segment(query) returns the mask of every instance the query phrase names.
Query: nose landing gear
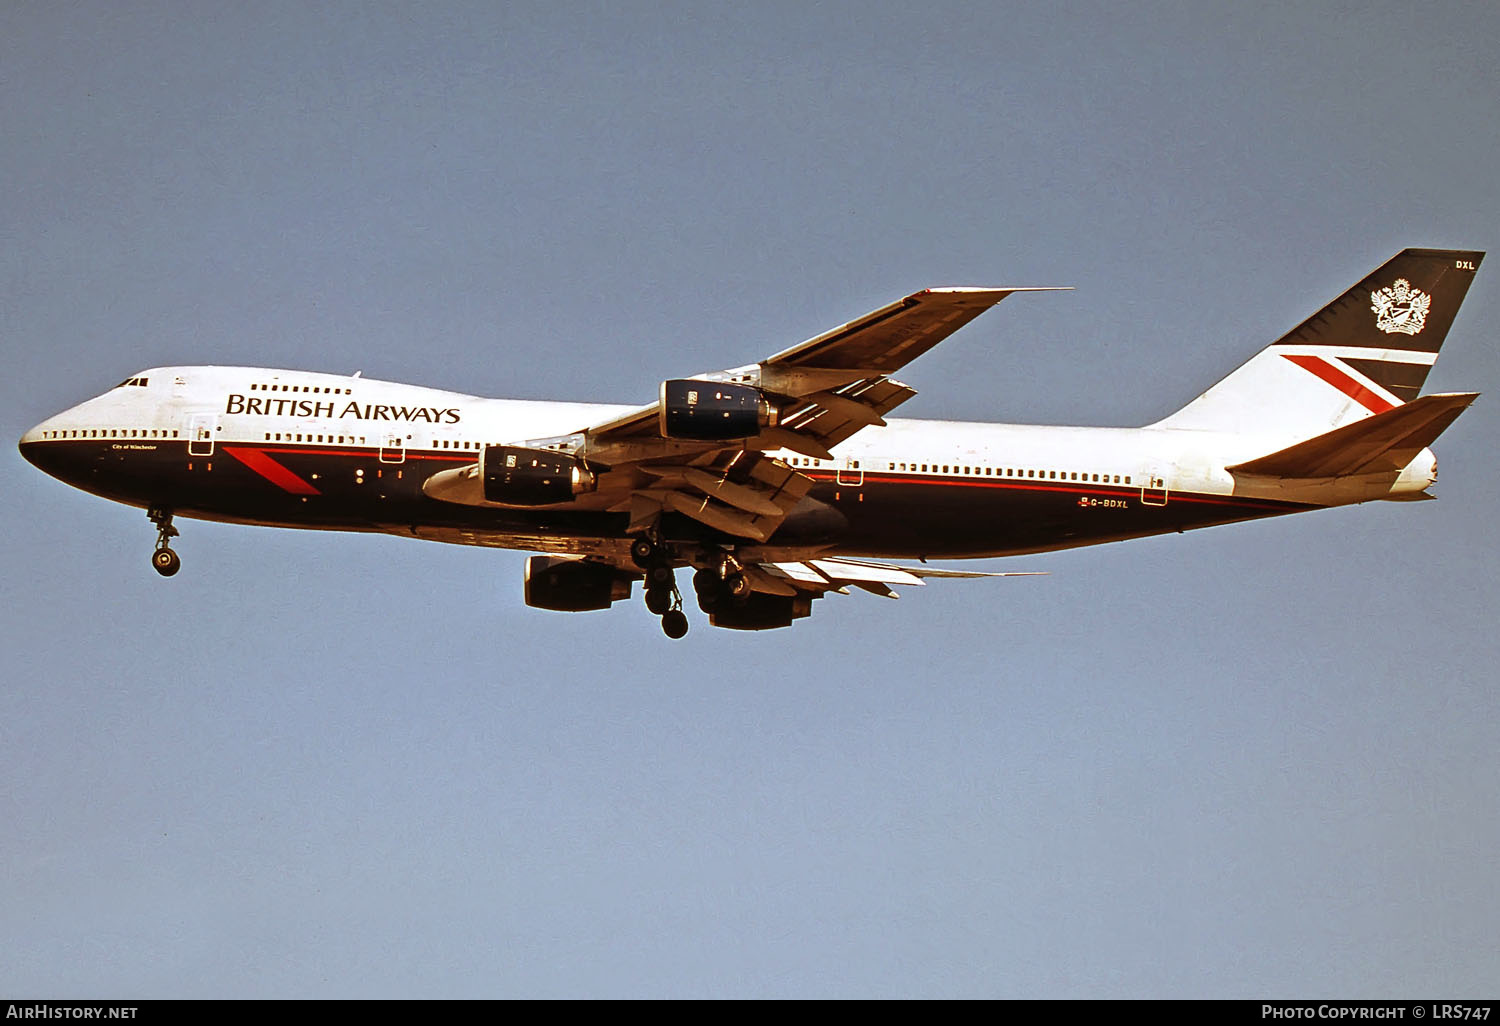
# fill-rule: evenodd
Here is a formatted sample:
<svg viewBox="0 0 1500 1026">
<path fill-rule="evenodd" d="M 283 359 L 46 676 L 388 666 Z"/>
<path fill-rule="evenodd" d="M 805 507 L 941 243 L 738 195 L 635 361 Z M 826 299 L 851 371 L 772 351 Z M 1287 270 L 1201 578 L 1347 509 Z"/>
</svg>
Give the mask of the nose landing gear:
<svg viewBox="0 0 1500 1026">
<path fill-rule="evenodd" d="M 169 546 L 170 539 L 179 535 L 178 530 L 172 525 L 172 513 L 170 509 L 154 507 L 147 510 L 148 519 L 157 527 L 158 532 L 156 544 L 151 559 L 152 566 L 162 577 L 171 577 L 179 571 L 181 564 L 180 558 Z"/>
</svg>

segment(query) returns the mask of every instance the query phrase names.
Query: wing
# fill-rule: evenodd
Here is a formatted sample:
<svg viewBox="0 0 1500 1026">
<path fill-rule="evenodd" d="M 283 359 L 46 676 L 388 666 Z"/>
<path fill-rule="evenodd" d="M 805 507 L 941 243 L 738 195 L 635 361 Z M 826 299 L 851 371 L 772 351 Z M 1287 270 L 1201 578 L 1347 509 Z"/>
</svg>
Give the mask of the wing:
<svg viewBox="0 0 1500 1026">
<path fill-rule="evenodd" d="M 880 415 L 915 395 L 915 391 L 887 377 L 1013 293 L 1052 289 L 951 287 L 928 289 L 888 305 L 752 365 L 694 376 L 697 380 L 746 384 L 800 402 L 782 412 L 781 427 L 826 451 L 864 426 L 881 424 Z M 633 449 L 632 442 L 659 440 L 660 401 L 586 430 L 592 453 L 599 457 L 618 449 Z M 781 448 L 780 443 L 759 448 Z M 778 434 L 772 442 L 786 441 Z"/>
<path fill-rule="evenodd" d="M 1013 293 L 1046 289 L 947 287 L 918 292 L 754 364 L 663 383 L 659 401 L 563 437 L 523 440 L 505 456 L 522 462 L 546 503 L 523 503 L 629 513 L 627 535 L 648 530 L 664 512 L 676 512 L 733 537 L 764 543 L 812 486 L 812 480 L 767 453 L 784 449 L 821 460 L 833 459 L 831 449 L 865 427 L 884 425 L 884 415 L 917 393 L 889 376 Z M 484 506 L 493 476 L 480 463 L 436 474 L 423 485 L 428 495 L 448 501 Z M 568 471 L 588 483 L 570 491 L 561 478 Z"/>
<path fill-rule="evenodd" d="M 884 415 L 917 393 L 889 376 L 1013 293 L 1047 289 L 947 287 L 918 292 L 752 365 L 699 375 L 690 380 L 754 390 L 764 397 L 775 418 L 738 438 L 692 439 L 665 436 L 663 398 L 652 404 L 584 430 L 579 455 L 609 469 L 599 480 L 600 500 L 615 499 L 604 507 L 631 513 L 629 531 L 642 530 L 665 509 L 681 513 L 732 535 L 764 542 L 812 485 L 784 462 L 763 456 L 768 451 L 787 450 L 820 459 L 833 459 L 831 449 L 865 427 L 884 425 Z"/>
</svg>

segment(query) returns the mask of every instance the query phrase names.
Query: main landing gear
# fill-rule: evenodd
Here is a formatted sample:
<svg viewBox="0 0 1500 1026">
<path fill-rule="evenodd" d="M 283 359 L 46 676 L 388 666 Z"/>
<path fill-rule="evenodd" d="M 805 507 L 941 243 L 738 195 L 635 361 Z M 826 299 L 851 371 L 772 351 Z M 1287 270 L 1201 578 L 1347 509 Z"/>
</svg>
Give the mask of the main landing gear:
<svg viewBox="0 0 1500 1026">
<path fill-rule="evenodd" d="M 729 560 L 716 567 L 699 569 L 693 576 L 693 585 L 699 606 L 705 613 L 712 614 L 716 611 L 731 606 L 740 607 L 747 603 L 753 590 L 752 584 L 740 570 Z"/>
<path fill-rule="evenodd" d="M 169 509 L 154 507 L 147 510 L 148 519 L 157 527 L 158 532 L 156 544 L 151 559 L 153 568 L 163 577 L 171 577 L 179 571 L 181 564 L 180 558 L 169 546 L 170 539 L 179 535 L 178 530 L 172 524 L 172 513 Z"/>
<path fill-rule="evenodd" d="M 653 539 L 643 535 L 632 541 L 631 558 L 644 572 L 645 584 L 645 604 L 651 613 L 660 617 L 663 631 L 670 639 L 681 639 L 688 631 L 688 620 L 682 609 L 682 599 L 675 582 L 675 573 L 669 557 Z"/>
</svg>

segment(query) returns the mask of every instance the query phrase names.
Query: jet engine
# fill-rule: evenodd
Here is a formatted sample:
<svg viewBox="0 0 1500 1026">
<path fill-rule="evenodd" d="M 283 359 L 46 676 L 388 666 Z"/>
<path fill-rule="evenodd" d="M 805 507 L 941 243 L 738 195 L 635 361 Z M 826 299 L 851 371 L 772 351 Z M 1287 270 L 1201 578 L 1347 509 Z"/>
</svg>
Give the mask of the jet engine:
<svg viewBox="0 0 1500 1026">
<path fill-rule="evenodd" d="M 741 602 L 728 599 L 715 603 L 709 618 L 714 626 L 740 630 L 764 630 L 790 626 L 793 620 L 811 615 L 812 595 L 783 596 L 754 593 Z"/>
<path fill-rule="evenodd" d="M 613 602 L 629 597 L 636 577 L 607 565 L 589 562 L 576 557 L 534 556 L 527 559 L 525 569 L 524 597 L 527 605 L 538 608 L 569 612 L 600 610 L 608 608 Z"/>
<path fill-rule="evenodd" d="M 661 385 L 659 423 L 660 434 L 666 438 L 715 441 L 751 437 L 759 434 L 762 428 L 773 427 L 777 424 L 777 411 L 760 389 L 748 385 L 685 379 L 664 381 Z"/>
<path fill-rule="evenodd" d="M 489 445 L 481 451 L 479 465 L 484 501 L 510 506 L 527 507 L 570 502 L 577 495 L 593 491 L 597 486 L 596 478 L 581 461 L 570 455 L 554 451 L 502 445 Z"/>
</svg>

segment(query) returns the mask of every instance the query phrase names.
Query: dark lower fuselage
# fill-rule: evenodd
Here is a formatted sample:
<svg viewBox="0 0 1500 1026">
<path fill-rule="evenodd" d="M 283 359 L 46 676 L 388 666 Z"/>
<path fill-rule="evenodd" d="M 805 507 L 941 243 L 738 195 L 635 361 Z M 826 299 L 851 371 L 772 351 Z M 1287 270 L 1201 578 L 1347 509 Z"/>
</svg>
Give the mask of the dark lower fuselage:
<svg viewBox="0 0 1500 1026">
<path fill-rule="evenodd" d="M 432 474 L 473 462 L 473 453 L 294 443 L 229 443 L 197 446 L 180 439 L 89 438 L 24 442 L 23 454 L 45 472 L 96 495 L 143 508 L 159 507 L 187 517 L 292 528 L 380 532 L 522 549 L 590 552 L 601 542 L 626 539 L 627 514 L 620 512 L 566 508 L 508 509 L 459 505 L 427 497 L 421 485 Z M 816 482 L 811 494 L 767 543 L 770 547 L 811 548 L 835 554 L 915 558 L 991 557 L 1068 548 L 1258 518 L 1308 509 L 1309 505 L 1086 480 L 1091 475 L 1034 469 L 1006 475 L 1003 468 L 973 467 L 974 474 L 821 468 L 801 471 Z M 661 525 L 664 538 L 682 543 L 731 544 L 737 541 L 684 516 L 668 514 Z"/>
</svg>

